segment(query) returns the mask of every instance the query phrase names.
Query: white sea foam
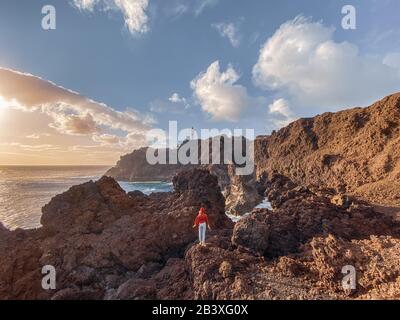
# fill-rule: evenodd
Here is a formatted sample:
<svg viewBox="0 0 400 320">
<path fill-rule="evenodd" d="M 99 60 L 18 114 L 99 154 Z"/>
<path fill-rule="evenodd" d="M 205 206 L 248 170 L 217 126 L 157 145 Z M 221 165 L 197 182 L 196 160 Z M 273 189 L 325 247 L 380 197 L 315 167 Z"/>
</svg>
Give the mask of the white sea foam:
<svg viewBox="0 0 400 320">
<path fill-rule="evenodd" d="M 273 210 L 273 209 L 270 202 L 269 202 L 267 198 L 265 198 L 261 203 L 257 205 L 254 209 L 266 209 Z M 251 212 L 248 212 L 240 216 L 234 215 L 227 213 L 225 214 L 235 223 L 241 220 L 242 218 L 247 216 L 251 214 Z"/>
</svg>

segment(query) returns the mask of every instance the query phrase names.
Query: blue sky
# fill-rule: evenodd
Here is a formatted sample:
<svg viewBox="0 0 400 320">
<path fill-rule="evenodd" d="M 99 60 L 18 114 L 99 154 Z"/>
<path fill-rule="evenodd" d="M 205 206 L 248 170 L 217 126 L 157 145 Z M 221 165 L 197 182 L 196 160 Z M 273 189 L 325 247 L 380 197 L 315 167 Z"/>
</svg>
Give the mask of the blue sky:
<svg viewBox="0 0 400 320">
<path fill-rule="evenodd" d="M 178 120 L 179 127 L 212 128 L 254 128 L 257 134 L 264 134 L 297 118 L 368 103 L 398 89 L 396 74 L 400 69 L 400 27 L 397 14 L 400 10 L 400 4 L 397 0 L 327 1 L 311 0 L 296 1 L 292 0 L 271 1 L 263 0 L 240 1 L 234 0 L 148 0 L 146 4 L 138 16 L 148 20 L 140 26 L 141 30 L 129 30 L 126 24 L 127 16 L 112 0 L 100 0 L 93 7 L 85 6 L 83 0 L 45 0 L 26 1 L 4 0 L 0 2 L 0 67 L 31 74 L 108 106 L 114 110 L 123 112 L 133 108 L 143 122 L 152 119 L 150 126 L 166 129 L 168 120 Z M 57 30 L 44 31 L 41 27 L 42 6 L 52 4 L 56 8 Z M 341 28 L 342 6 L 350 4 L 356 8 L 357 30 L 345 30 Z M 300 46 L 309 41 L 314 49 L 308 49 L 309 58 L 283 53 L 291 36 Z M 101 123 L 103 134 L 122 136 L 130 132 L 119 128 L 107 128 Z M 275 62 L 260 61 L 261 48 L 277 57 Z M 88 132 L 90 140 L 74 141 L 69 147 L 81 143 L 87 146 L 93 144 L 93 132 Z M 3 143 L 18 143 L 26 146 L 28 142 L 24 140 L 12 141 L 0 132 Z M 324 62 L 316 54 L 322 43 L 328 59 Z M 34 140 L 39 145 L 51 145 L 48 131 L 41 142 Z M 278 42 L 265 48 L 271 37 Z M 68 130 L 57 127 L 58 133 L 68 134 Z M 294 70 L 277 70 L 286 64 Z M 328 80 L 321 82 L 322 89 L 318 87 L 318 77 Z M 303 39 L 302 32 L 316 35 Z M 254 67 L 258 64 L 259 73 L 255 75 Z M 231 39 L 222 32 L 229 32 L 230 25 Z M 134 10 L 129 18 L 137 18 Z M 386 81 L 374 82 L 382 76 Z M 286 23 L 280 35 L 276 33 Z M 219 111 L 218 100 L 223 105 Z M 213 79 L 204 78 L 208 73 Z M 333 68 L 323 71 L 327 65 Z M 176 99 L 170 99 L 175 92 Z M 344 85 L 333 88 L 338 83 Z M 353 87 L 360 80 L 360 85 Z"/>
</svg>

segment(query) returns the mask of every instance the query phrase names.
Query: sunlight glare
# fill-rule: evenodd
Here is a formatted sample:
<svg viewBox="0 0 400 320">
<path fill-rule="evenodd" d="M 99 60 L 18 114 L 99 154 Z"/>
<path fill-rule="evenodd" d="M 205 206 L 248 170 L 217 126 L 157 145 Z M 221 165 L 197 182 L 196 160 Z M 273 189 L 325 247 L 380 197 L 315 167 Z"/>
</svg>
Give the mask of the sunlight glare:
<svg viewBox="0 0 400 320">
<path fill-rule="evenodd" d="M 7 107 L 8 107 L 9 104 L 8 101 L 6 101 L 1 95 L 0 98 L 0 110 L 5 109 Z"/>
</svg>

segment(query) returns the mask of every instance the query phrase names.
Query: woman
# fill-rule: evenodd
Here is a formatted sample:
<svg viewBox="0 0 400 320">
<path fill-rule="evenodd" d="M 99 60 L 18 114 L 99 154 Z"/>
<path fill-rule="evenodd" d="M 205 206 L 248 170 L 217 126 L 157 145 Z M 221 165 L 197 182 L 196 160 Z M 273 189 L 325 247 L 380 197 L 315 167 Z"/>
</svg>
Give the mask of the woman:
<svg viewBox="0 0 400 320">
<path fill-rule="evenodd" d="M 193 228 L 198 227 L 200 245 L 204 246 L 205 244 L 205 240 L 206 228 L 207 226 L 209 230 L 211 230 L 208 219 L 208 217 L 205 211 L 204 207 L 201 207 L 197 216 L 194 223 Z"/>
</svg>

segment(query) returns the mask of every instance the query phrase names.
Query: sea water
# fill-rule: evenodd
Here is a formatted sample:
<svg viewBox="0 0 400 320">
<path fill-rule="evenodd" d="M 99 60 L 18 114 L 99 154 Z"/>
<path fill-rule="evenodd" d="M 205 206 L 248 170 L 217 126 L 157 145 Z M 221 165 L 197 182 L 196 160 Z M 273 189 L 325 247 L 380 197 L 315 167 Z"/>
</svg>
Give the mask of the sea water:
<svg viewBox="0 0 400 320">
<path fill-rule="evenodd" d="M 98 180 L 110 168 L 102 166 L 0 166 L 0 222 L 10 229 L 22 228 L 27 229 L 40 227 L 41 208 L 51 200 L 55 196 L 66 191 L 74 185 L 78 185 L 91 180 Z M 167 192 L 172 190 L 172 184 L 163 182 L 118 182 L 126 192 L 137 190 L 141 191 L 146 194 L 154 192 Z"/>
</svg>

